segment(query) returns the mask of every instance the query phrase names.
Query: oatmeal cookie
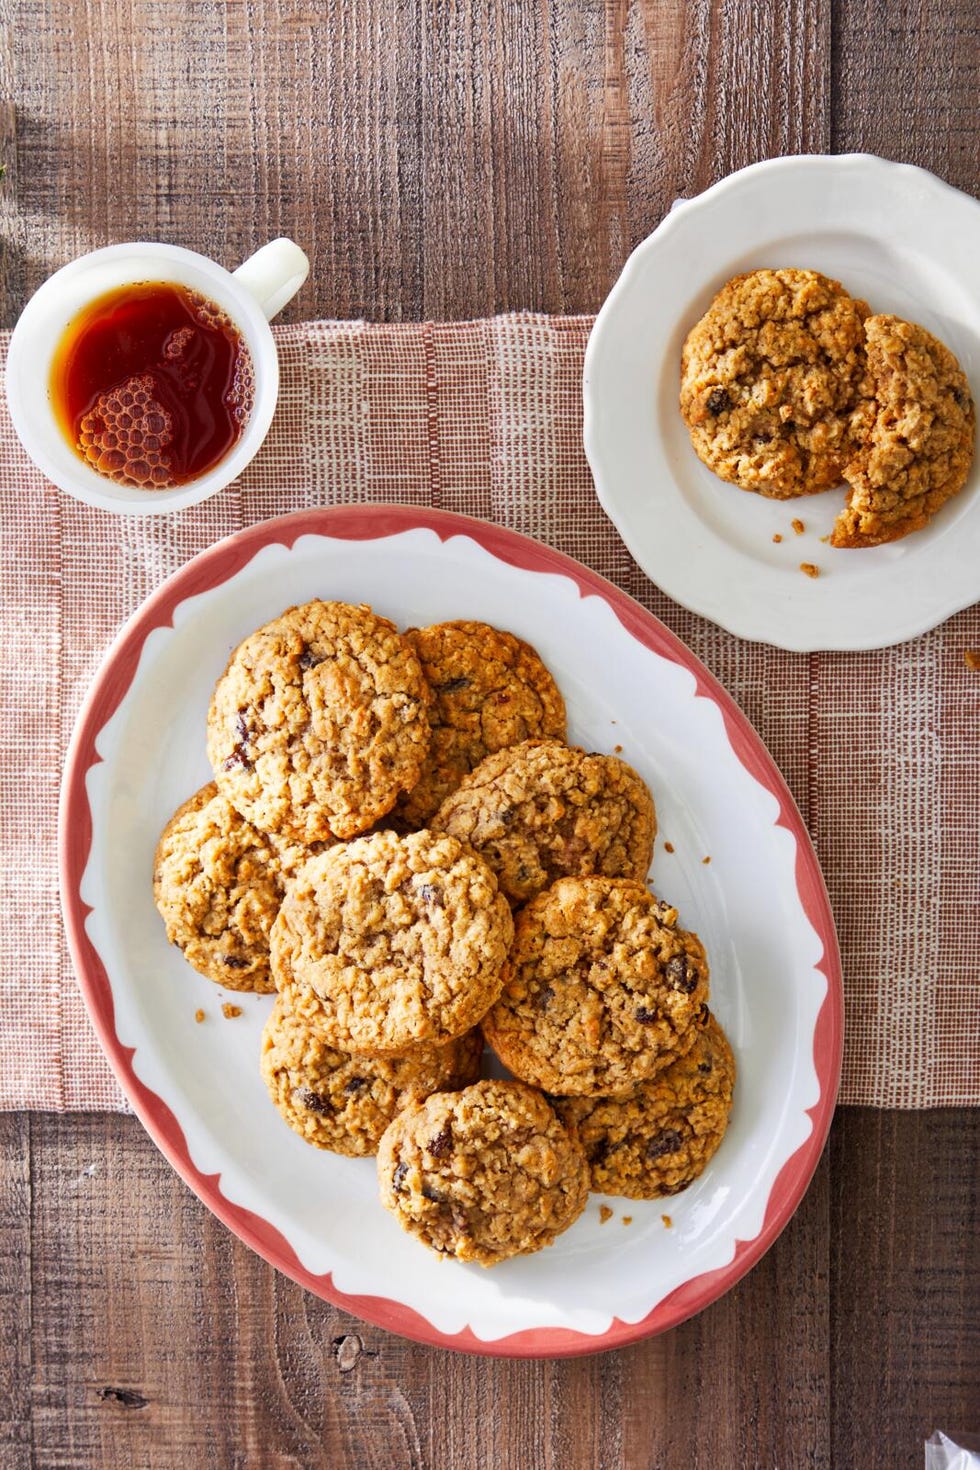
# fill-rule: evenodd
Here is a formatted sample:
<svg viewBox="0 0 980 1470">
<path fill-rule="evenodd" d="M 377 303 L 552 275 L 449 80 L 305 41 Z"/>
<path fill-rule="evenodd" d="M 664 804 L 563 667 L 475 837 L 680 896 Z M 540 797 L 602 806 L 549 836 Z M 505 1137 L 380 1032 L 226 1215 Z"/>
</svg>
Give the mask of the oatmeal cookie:
<svg viewBox="0 0 980 1470">
<path fill-rule="evenodd" d="M 479 1030 L 472 1030 L 443 1047 L 421 1046 L 403 1057 L 359 1058 L 331 1048 L 301 1020 L 288 1013 L 280 995 L 268 1019 L 263 1034 L 260 1069 L 272 1100 L 286 1122 L 309 1143 L 350 1157 L 375 1154 L 382 1133 L 402 1107 L 414 1099 L 422 1099 L 437 1091 L 454 1091 L 478 1080 L 484 1043 Z"/>
<path fill-rule="evenodd" d="M 468 842 L 485 858 L 497 875 L 502 890 L 515 906 L 526 902 L 560 877 L 599 874 L 609 877 L 645 878 L 652 858 L 656 821 L 653 799 L 638 773 L 615 756 L 584 752 L 556 741 L 531 741 L 488 756 L 443 804 L 430 825 Z"/>
<path fill-rule="evenodd" d="M 430 697 L 416 654 L 391 623 L 362 606 L 316 601 L 289 610 L 248 637 L 237 647 L 215 689 L 208 717 L 208 754 L 220 790 L 253 824 L 290 842 L 303 844 L 353 836 L 370 828 L 417 779 L 429 746 L 428 706 Z"/>
<path fill-rule="evenodd" d="M 269 838 L 252 827 L 220 793 L 214 783 L 209 783 L 181 806 L 164 829 L 157 846 L 154 864 L 154 900 L 165 924 L 169 941 L 178 946 L 194 969 L 224 987 L 235 990 L 267 992 L 275 989 L 269 971 L 269 934 L 282 900 L 284 885 L 277 854 Z"/>
<path fill-rule="evenodd" d="M 763 269 L 737 276 L 728 282 L 687 337 L 682 351 L 680 406 L 697 456 L 720 478 L 769 497 L 790 498 L 841 484 L 844 467 L 865 437 L 872 413 L 862 324 L 870 312 L 865 302 L 851 298 L 839 283 L 810 270 Z"/>
<path fill-rule="evenodd" d="M 963 488 L 972 462 L 975 436 L 975 411 L 969 385 L 954 355 L 924 328 L 889 315 L 875 315 L 865 323 L 869 369 L 874 382 L 876 413 L 868 440 L 843 470 L 850 488 L 846 506 L 835 523 L 830 543 L 835 547 L 850 548 L 880 545 L 921 529 L 946 501 Z"/>
<path fill-rule="evenodd" d="M 445 1044 L 475 1025 L 500 993 L 503 966 L 514 932 L 509 908 L 488 866 L 455 837 L 425 831 L 401 836 L 387 830 L 337 846 L 308 861 L 291 880 L 271 937 L 272 971 L 288 1008 L 338 1050 L 379 1055 L 401 1053 L 420 1043 Z"/>
<path fill-rule="evenodd" d="M 657 1073 L 694 1044 L 697 1020 L 708 997 L 709 971 L 699 937 L 678 927 L 676 911 L 635 881 L 593 877 L 560 880 L 519 912 L 502 996 L 482 1021 L 485 1036 L 504 1064 L 517 1076 L 555 1095 L 596 1095 L 626 1090 Z"/>
<path fill-rule="evenodd" d="M 309 843 L 299 843 L 282 837 L 275 833 L 270 833 L 268 839 L 275 853 L 279 870 L 284 883 L 288 882 L 310 857 L 317 855 L 339 844 L 333 839 Z"/>
<path fill-rule="evenodd" d="M 455 621 L 420 629 L 409 629 L 405 636 L 415 650 L 433 694 L 431 747 L 418 782 L 398 803 L 394 815 L 407 829 L 424 826 L 459 783 L 486 755 L 536 737 L 565 739 L 566 729 L 564 702 L 554 680 L 533 647 L 511 634 L 477 621 Z"/>
<path fill-rule="evenodd" d="M 554 1108 L 584 1149 L 590 1168 L 592 1189 L 601 1193 L 647 1199 L 680 1192 L 698 1177 L 716 1151 L 728 1126 L 736 1069 L 730 1046 L 718 1022 L 708 1013 L 691 1049 L 651 1080 L 627 1094 L 594 1098 L 556 1098 Z"/>
<path fill-rule="evenodd" d="M 517 1082 L 482 1081 L 457 1093 L 436 1093 L 424 1101 L 410 1103 L 385 1131 L 378 1150 L 378 1174 L 382 1204 L 392 1212 L 402 1227 L 440 1255 L 488 1266 L 514 1256 L 531 1253 L 551 1243 L 584 1209 L 588 1192 L 588 1168 L 581 1147 L 573 1142 L 547 1102 L 535 1091 Z"/>
</svg>

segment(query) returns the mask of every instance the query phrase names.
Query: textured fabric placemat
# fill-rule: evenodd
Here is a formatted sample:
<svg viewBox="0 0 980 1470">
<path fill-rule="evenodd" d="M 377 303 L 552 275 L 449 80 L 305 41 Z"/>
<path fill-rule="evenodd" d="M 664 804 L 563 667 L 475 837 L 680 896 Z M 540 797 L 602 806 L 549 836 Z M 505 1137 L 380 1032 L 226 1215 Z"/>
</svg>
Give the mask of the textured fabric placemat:
<svg viewBox="0 0 980 1470">
<path fill-rule="evenodd" d="M 980 676 L 964 667 L 964 649 L 980 645 L 980 606 L 910 643 L 874 653 L 796 655 L 739 640 L 670 601 L 642 575 L 596 502 L 581 444 L 580 370 L 591 319 L 513 315 L 472 323 L 383 326 L 319 323 L 276 329 L 283 369 L 279 411 L 263 451 L 239 482 L 200 507 L 168 517 L 125 518 L 94 511 L 56 492 L 27 461 L 0 404 L 0 503 L 2 507 L 2 831 L 0 835 L 0 1107 L 109 1110 L 126 1107 L 90 1027 L 66 951 L 57 890 L 56 819 L 61 764 L 76 713 L 111 636 L 143 599 L 190 556 L 241 526 L 302 507 L 383 501 L 435 506 L 493 520 L 553 545 L 605 575 L 643 603 L 684 640 L 729 690 L 762 735 L 793 791 L 819 852 L 838 926 L 845 974 L 847 1028 L 841 1101 L 897 1108 L 980 1103 L 980 987 L 976 922 L 978 890 L 977 712 Z"/>
</svg>

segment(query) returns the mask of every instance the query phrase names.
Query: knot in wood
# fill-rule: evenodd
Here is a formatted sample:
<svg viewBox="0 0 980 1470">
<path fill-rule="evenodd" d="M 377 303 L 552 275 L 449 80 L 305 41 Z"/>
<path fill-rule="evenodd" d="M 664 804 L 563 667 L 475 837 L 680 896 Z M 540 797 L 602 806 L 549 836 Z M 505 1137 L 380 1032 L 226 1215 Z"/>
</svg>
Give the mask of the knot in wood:
<svg viewBox="0 0 980 1470">
<path fill-rule="evenodd" d="M 363 1352 L 363 1343 L 358 1334 L 348 1334 L 335 1340 L 335 1355 L 339 1372 L 346 1373 L 352 1371 L 356 1366 Z"/>
</svg>

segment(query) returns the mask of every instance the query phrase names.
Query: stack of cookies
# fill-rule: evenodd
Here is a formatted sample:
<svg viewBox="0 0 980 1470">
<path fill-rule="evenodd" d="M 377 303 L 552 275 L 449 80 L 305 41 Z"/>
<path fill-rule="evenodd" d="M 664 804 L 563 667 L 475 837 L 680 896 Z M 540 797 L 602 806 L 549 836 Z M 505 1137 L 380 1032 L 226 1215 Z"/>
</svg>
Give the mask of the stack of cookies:
<svg viewBox="0 0 980 1470">
<path fill-rule="evenodd" d="M 967 380 L 952 352 L 923 327 L 891 315 L 873 314 L 866 301 L 851 296 L 842 284 L 809 269 L 759 269 L 734 277 L 724 286 L 685 340 L 681 362 L 680 406 L 696 453 L 720 478 L 765 496 L 783 499 L 814 493 L 846 482 L 849 494 L 830 536 L 832 546 L 844 548 L 876 547 L 921 529 L 966 482 L 975 449 L 975 409 Z"/>
<path fill-rule="evenodd" d="M 377 1154 L 382 1200 L 403 1226 L 439 1253 L 487 1265 L 549 1244 L 583 1210 L 589 1188 L 641 1197 L 674 1192 L 699 1174 L 725 1131 L 734 1073 L 728 1044 L 707 1011 L 708 969 L 701 944 L 645 886 L 657 826 L 653 801 L 641 778 L 624 761 L 567 746 L 562 695 L 535 650 L 512 635 L 479 623 L 456 622 L 404 633 L 366 607 L 316 601 L 290 610 L 244 639 L 217 684 L 208 716 L 207 743 L 215 780 L 181 806 L 159 839 L 154 892 L 170 938 L 199 972 L 232 989 L 278 992 L 263 1037 L 261 1069 L 273 1101 L 288 1124 L 313 1145 L 354 1156 Z M 481 1080 L 485 1036 L 517 1080 Z"/>
</svg>

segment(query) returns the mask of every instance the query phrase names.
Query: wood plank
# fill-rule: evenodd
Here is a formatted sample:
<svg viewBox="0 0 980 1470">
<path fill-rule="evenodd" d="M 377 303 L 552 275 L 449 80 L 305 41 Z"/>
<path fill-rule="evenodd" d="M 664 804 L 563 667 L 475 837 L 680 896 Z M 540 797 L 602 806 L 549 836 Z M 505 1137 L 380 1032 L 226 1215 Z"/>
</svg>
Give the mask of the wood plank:
<svg viewBox="0 0 980 1470">
<path fill-rule="evenodd" d="M 872 0 L 835 0 L 833 40 L 833 124 L 831 142 L 833 152 L 865 151 L 928 168 L 955 186 L 975 194 L 978 185 L 976 100 L 980 89 L 980 41 L 975 0 L 951 0 L 946 4 L 927 3 L 912 10 L 883 5 Z"/>
<path fill-rule="evenodd" d="M 30 1118 L 27 1114 L 0 1115 L 0 1340 L 2 1347 L 0 1374 L 0 1442 L 4 1470 L 26 1470 L 31 1463 L 32 1437 L 30 1387 L 31 1377 L 32 1279 L 31 1236 Z"/>
<path fill-rule="evenodd" d="M 914 1114 L 851 1108 L 841 1110 L 832 1135 L 832 1349 L 835 1366 L 833 1433 L 835 1465 L 859 1465 L 868 1455 L 896 1470 L 921 1466 L 923 1442 L 935 1428 L 976 1430 L 980 1417 L 980 1111 L 934 1110 Z"/>
</svg>

